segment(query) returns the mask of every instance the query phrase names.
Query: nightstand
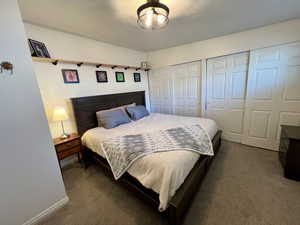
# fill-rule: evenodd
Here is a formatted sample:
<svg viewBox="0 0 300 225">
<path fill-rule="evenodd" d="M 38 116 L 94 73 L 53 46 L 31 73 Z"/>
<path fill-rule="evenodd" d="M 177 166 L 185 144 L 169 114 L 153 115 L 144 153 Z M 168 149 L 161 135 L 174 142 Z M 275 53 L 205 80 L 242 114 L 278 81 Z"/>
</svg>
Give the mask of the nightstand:
<svg viewBox="0 0 300 225">
<path fill-rule="evenodd" d="M 286 178 L 292 179 L 300 181 L 300 127 L 298 126 L 292 126 L 282 125 L 279 151 L 279 158 L 281 162 L 284 169 L 284 174 Z"/>
<path fill-rule="evenodd" d="M 84 154 L 83 149 L 84 149 L 81 144 L 81 139 L 80 135 L 76 134 L 71 134 L 69 138 L 64 139 L 58 138 L 53 139 L 54 144 L 57 155 L 58 160 L 60 165 L 60 160 L 64 159 L 77 153 L 78 161 L 81 162 L 80 153 L 81 155 L 84 162 Z"/>
</svg>

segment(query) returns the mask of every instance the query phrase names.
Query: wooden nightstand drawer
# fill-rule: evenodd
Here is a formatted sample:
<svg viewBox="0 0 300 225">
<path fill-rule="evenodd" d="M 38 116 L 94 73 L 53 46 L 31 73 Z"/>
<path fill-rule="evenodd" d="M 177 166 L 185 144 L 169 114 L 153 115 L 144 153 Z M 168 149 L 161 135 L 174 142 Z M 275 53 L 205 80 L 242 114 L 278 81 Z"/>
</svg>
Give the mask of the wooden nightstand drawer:
<svg viewBox="0 0 300 225">
<path fill-rule="evenodd" d="M 63 151 L 57 153 L 58 155 L 58 159 L 60 160 L 65 158 L 74 154 L 82 151 L 81 147 L 80 145 Z"/>
<path fill-rule="evenodd" d="M 78 146 L 79 146 L 81 145 L 81 141 L 78 139 L 65 143 L 61 144 L 56 146 L 56 151 L 59 152 L 64 151 L 71 148 Z"/>
<path fill-rule="evenodd" d="M 81 136 L 78 134 L 74 133 L 69 135 L 69 137 L 65 139 L 57 138 L 53 139 L 57 156 L 57 157 L 59 161 L 67 157 L 77 154 L 78 160 L 80 163 L 81 159 L 83 159 L 86 168 L 86 162 L 84 153 L 84 149 L 81 144 Z"/>
</svg>

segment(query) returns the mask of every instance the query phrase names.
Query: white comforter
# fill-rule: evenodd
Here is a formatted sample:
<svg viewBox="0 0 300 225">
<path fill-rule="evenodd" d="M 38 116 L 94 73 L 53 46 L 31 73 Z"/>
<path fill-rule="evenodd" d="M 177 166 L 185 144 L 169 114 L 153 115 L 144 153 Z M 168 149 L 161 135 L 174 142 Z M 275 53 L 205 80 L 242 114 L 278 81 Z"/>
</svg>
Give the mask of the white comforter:
<svg viewBox="0 0 300 225">
<path fill-rule="evenodd" d="M 160 152 L 146 156 L 138 160 L 128 169 L 128 173 L 134 177 L 146 187 L 151 189 L 158 193 L 160 202 L 159 210 L 164 211 L 167 207 L 169 201 L 183 182 L 199 158 L 199 154 L 192 152 L 182 150 L 184 151 Z M 212 139 L 217 132 L 217 128 L 216 124 L 213 120 L 193 117 L 186 117 L 153 113 L 148 116 L 140 120 L 126 124 L 120 126 L 112 129 L 107 129 L 100 127 L 89 130 L 83 135 L 82 140 L 83 144 L 100 155 L 105 158 L 105 155 L 101 148 L 101 143 L 108 138 L 132 134 L 137 134 L 170 128 L 178 127 L 183 125 L 200 124 Z"/>
</svg>

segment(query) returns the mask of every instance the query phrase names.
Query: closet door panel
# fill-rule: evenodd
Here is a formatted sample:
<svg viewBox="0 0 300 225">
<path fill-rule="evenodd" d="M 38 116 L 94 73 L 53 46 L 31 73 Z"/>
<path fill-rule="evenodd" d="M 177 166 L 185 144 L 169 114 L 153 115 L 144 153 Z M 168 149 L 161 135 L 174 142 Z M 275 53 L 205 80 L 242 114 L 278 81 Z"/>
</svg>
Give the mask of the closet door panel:
<svg viewBox="0 0 300 225">
<path fill-rule="evenodd" d="M 241 142 L 241 138 L 243 130 L 244 108 L 248 67 L 249 52 L 238 54 L 210 59 L 207 62 L 207 102 L 206 115 L 207 117 L 215 120 L 220 128 L 223 129 L 223 138 L 229 140 L 237 142 Z"/>
<path fill-rule="evenodd" d="M 227 64 L 226 57 L 219 57 L 221 58 L 212 59 L 207 61 L 207 92 L 206 113 L 206 117 L 213 119 L 217 124 L 219 129 L 225 130 L 225 104 L 226 82 L 226 66 Z"/>
<path fill-rule="evenodd" d="M 281 131 L 281 125 L 287 125 L 300 126 L 300 42 L 286 45 L 280 47 L 281 53 L 281 72 L 279 77 L 280 89 L 280 98 L 281 100 L 280 105 L 279 120 L 277 124 L 277 130 L 276 143 L 278 146 L 280 136 L 278 135 Z"/>
<path fill-rule="evenodd" d="M 250 66 L 248 82 L 248 87 L 244 125 L 244 136 L 242 143 L 273 150 L 277 150 L 279 142 L 280 126 L 284 124 L 289 125 L 300 125 L 300 78 L 300 43 L 295 43 L 286 45 L 252 51 L 250 57 Z"/>
<path fill-rule="evenodd" d="M 150 91 L 151 111 L 153 112 L 169 114 L 173 114 L 173 87 L 172 72 L 172 68 L 167 67 L 167 68 L 160 69 L 151 71 L 150 76 Z"/>
<path fill-rule="evenodd" d="M 269 135 L 268 135 L 270 128 L 270 122 L 271 112 L 269 111 L 260 111 L 256 110 L 251 112 L 251 121 L 249 131 L 249 135 L 251 135 L 253 137 L 266 139 Z"/>
<path fill-rule="evenodd" d="M 234 101 L 244 101 L 245 96 L 246 84 L 247 72 L 233 72 L 232 75 L 232 80 L 231 99 Z"/>
<path fill-rule="evenodd" d="M 150 76 L 150 92 L 151 106 L 152 112 L 166 113 L 187 116 L 201 116 L 201 62 L 195 62 L 166 67 L 165 68 L 152 70 Z"/>
<path fill-rule="evenodd" d="M 189 116 L 194 116 L 196 117 L 201 115 L 201 66 L 200 62 L 196 62 L 192 63 L 188 63 L 179 65 L 172 66 L 173 72 L 174 72 L 173 76 L 174 88 L 174 114 L 178 115 Z"/>
<path fill-rule="evenodd" d="M 276 119 L 275 107 L 276 109 L 276 100 L 279 96 L 277 84 L 278 80 L 280 53 L 278 49 L 274 48 L 271 48 L 264 51 L 259 50 L 250 52 L 250 61 L 248 81 L 248 88 L 244 125 L 244 135 L 242 143 L 259 147 L 270 148 L 271 146 L 270 140 L 276 135 L 276 126 L 274 122 Z"/>
<path fill-rule="evenodd" d="M 208 72 L 207 81 L 207 106 L 206 115 L 211 117 L 218 116 L 223 116 L 225 108 L 225 104 L 226 84 L 226 59 L 227 58 L 223 57 L 222 58 L 218 58 L 213 60 L 208 60 L 207 65 L 207 74 Z M 222 126 L 221 122 L 219 125 Z"/>
<path fill-rule="evenodd" d="M 299 77 L 300 71 L 300 66 L 288 66 L 286 69 L 286 75 L 287 79 L 283 80 L 284 87 L 283 88 L 283 95 L 284 103 L 289 103 L 295 101 L 299 101 L 300 99 L 300 95 L 299 88 L 298 84 L 300 83 L 300 75 Z"/>
</svg>

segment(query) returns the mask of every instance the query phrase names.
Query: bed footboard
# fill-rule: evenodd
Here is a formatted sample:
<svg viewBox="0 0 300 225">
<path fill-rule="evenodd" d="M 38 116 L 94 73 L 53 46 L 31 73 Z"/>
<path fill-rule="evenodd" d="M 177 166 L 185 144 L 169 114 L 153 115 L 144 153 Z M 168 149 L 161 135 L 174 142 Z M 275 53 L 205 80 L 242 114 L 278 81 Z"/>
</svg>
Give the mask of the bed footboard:
<svg viewBox="0 0 300 225">
<path fill-rule="evenodd" d="M 179 225 L 181 224 L 185 214 L 191 204 L 192 199 L 195 195 L 207 172 L 214 158 L 217 154 L 221 145 L 221 137 L 222 131 L 218 131 L 213 140 L 212 141 L 215 154 L 213 157 L 207 157 L 209 156 L 204 157 L 198 161 L 180 188 L 171 200 L 167 211 L 168 221 L 170 225 Z"/>
<path fill-rule="evenodd" d="M 215 154 L 213 157 L 205 156 L 201 156 L 184 182 L 170 201 L 168 209 L 164 212 L 162 212 L 162 215 L 167 216 L 170 225 L 179 225 L 181 224 L 185 214 L 191 204 L 191 202 L 204 178 L 210 166 L 212 161 L 218 152 L 221 145 L 221 137 L 222 131 L 218 131 L 212 141 Z M 148 202 L 156 208 L 158 208 L 159 204 L 159 198 L 158 194 L 151 190 L 146 188 L 137 180 L 126 172 L 120 179 L 119 181 L 124 184 L 127 188 L 131 190 L 139 197 Z M 100 156 L 87 148 L 85 150 L 87 154 L 86 159 L 91 158 L 97 161 L 99 165 L 103 167 L 105 172 L 111 177 L 113 177 L 110 167 L 105 159 Z"/>
</svg>

